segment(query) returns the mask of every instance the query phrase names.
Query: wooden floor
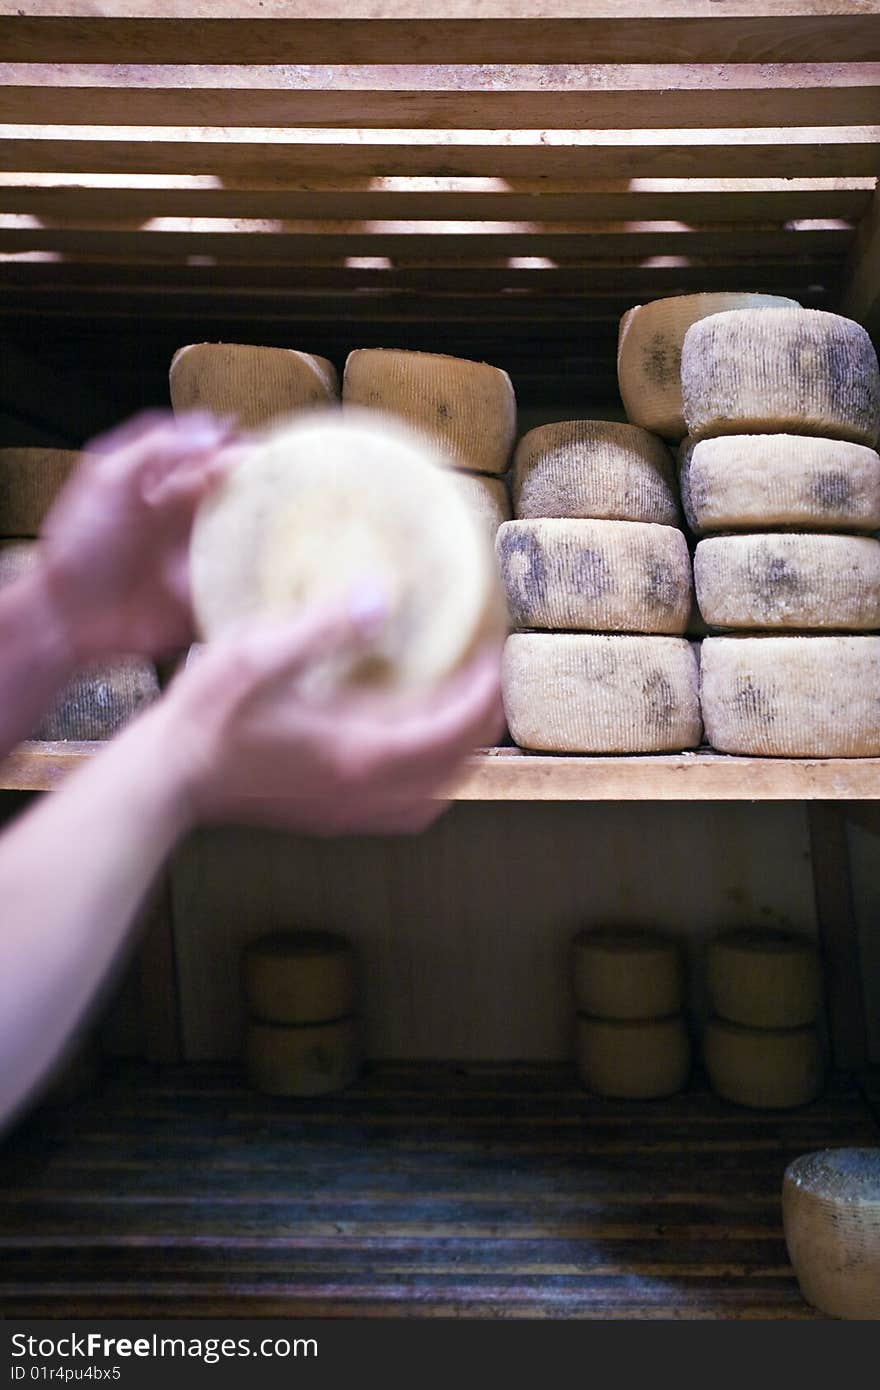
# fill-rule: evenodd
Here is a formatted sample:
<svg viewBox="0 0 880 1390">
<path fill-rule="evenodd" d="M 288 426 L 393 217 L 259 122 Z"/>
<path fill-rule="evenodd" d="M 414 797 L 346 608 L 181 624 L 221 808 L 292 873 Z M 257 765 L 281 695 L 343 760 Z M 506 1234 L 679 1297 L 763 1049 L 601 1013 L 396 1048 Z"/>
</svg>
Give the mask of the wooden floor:
<svg viewBox="0 0 880 1390">
<path fill-rule="evenodd" d="M 129 1067 L 105 1079 L 98 1094 L 66 1112 L 44 1108 L 27 1118 L 0 1151 L 0 1304 L 6 1316 L 238 1316 L 560 1318 L 807 1318 L 818 1316 L 800 1298 L 781 1234 L 779 1197 L 784 1166 L 796 1155 L 821 1146 L 880 1143 L 880 1128 L 856 1088 L 840 1080 L 814 1105 L 790 1112 L 753 1112 L 729 1106 L 699 1086 L 670 1101 L 635 1104 L 603 1102 L 582 1093 L 566 1068 L 542 1065 L 505 1068 L 409 1065 L 375 1067 L 344 1095 L 303 1102 L 272 1100 L 249 1092 L 233 1069 Z"/>
</svg>

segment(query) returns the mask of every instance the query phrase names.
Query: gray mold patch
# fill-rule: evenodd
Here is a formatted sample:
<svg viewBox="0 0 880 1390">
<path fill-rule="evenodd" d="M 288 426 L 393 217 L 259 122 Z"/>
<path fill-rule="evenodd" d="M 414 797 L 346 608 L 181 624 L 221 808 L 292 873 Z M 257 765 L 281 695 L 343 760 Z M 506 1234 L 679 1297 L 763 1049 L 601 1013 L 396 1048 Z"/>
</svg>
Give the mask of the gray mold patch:
<svg viewBox="0 0 880 1390">
<path fill-rule="evenodd" d="M 511 618 L 515 625 L 527 623 L 536 605 L 546 602 L 547 584 L 547 566 L 543 548 L 532 533 L 527 530 L 512 529 L 502 535 L 499 540 L 501 574 L 506 591 Z"/>
<path fill-rule="evenodd" d="M 572 565 L 573 578 L 577 593 L 591 599 L 598 599 L 615 590 L 615 586 L 612 573 L 605 559 L 601 553 L 586 547 L 578 550 Z"/>
<path fill-rule="evenodd" d="M 644 344 L 642 350 L 642 369 L 647 380 L 660 387 L 666 386 L 673 382 L 677 382 L 680 375 L 681 353 L 669 339 L 658 333 L 651 336 Z"/>
<path fill-rule="evenodd" d="M 669 730 L 673 723 L 677 706 L 674 690 L 668 678 L 659 669 L 647 673 L 642 686 L 650 725 L 659 731 Z"/>
<path fill-rule="evenodd" d="M 809 496 L 810 500 L 815 506 L 824 511 L 834 512 L 849 508 L 853 502 L 854 490 L 851 478 L 843 470 L 814 474 L 810 483 Z"/>
<path fill-rule="evenodd" d="M 777 712 L 771 697 L 763 687 L 755 684 L 752 677 L 747 675 L 737 679 L 732 698 L 733 708 L 744 718 L 755 720 L 760 723 L 769 725 L 775 722 Z"/>
</svg>

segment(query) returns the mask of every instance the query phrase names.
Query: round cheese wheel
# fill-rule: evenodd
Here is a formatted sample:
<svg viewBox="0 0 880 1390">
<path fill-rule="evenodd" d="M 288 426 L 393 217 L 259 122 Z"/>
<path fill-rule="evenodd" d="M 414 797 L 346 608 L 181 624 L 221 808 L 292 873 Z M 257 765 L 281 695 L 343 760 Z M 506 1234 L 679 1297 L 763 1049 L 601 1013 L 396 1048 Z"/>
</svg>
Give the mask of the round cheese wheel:
<svg viewBox="0 0 880 1390">
<path fill-rule="evenodd" d="M 580 634 L 526 633 L 510 635 L 505 646 L 502 670 L 503 697 L 509 731 L 516 745 L 533 751 L 583 753 L 625 753 L 679 751 L 698 746 L 701 736 L 697 662 L 692 645 L 682 638 Z"/>
<path fill-rule="evenodd" d="M 659 438 L 633 425 L 607 421 L 573 420 L 543 425 L 526 433 L 518 443 L 513 461 L 512 488 L 515 513 L 518 518 L 592 518 L 678 525 L 679 511 L 669 451 Z"/>
<path fill-rule="evenodd" d="M 811 531 L 872 531 L 880 529 L 880 457 L 875 450 L 851 442 L 785 434 L 748 434 L 693 441 L 682 452 L 680 480 L 682 502 L 689 527 L 697 535 L 715 531 L 736 531 L 791 527 Z"/>
<path fill-rule="evenodd" d="M 880 707 L 876 696 L 880 685 L 880 638 L 871 636 L 797 636 L 709 637 L 702 642 L 700 698 L 707 739 L 717 751 L 760 756 L 809 757 L 880 757 Z"/>
<path fill-rule="evenodd" d="M 671 1095 L 683 1089 L 687 1082 L 690 1068 L 690 1042 L 684 1018 L 680 1015 L 661 1019 L 623 1020 L 600 1019 L 578 1014 L 575 1027 L 575 1062 L 579 1078 L 585 1089 L 599 1096 L 624 1099 L 653 1099 Z"/>
<path fill-rule="evenodd" d="M 343 375 L 343 405 L 374 407 L 404 420 L 433 446 L 442 449 L 456 468 L 491 474 L 505 473 L 516 436 L 516 401 L 508 373 L 488 364 L 443 355 L 392 349 L 359 349 L 348 354 Z"/>
<path fill-rule="evenodd" d="M 710 626 L 734 629 L 761 629 L 784 628 L 802 630 L 872 631 L 880 627 L 880 541 L 867 537 L 789 533 L 769 533 L 706 538 L 697 544 L 694 560 L 694 585 L 700 612 Z"/>
<path fill-rule="evenodd" d="M 841 1319 L 880 1320 L 880 1147 L 856 1148 L 841 1147 L 805 1154 L 795 1159 L 785 1170 L 782 1195 L 783 1224 L 788 1253 L 804 1299 L 824 1313 Z"/>
<path fill-rule="evenodd" d="M 682 634 L 687 623 L 692 597 L 691 561 L 683 532 L 672 527 L 636 522 L 556 518 L 544 520 L 516 520 L 503 524 L 496 537 L 496 547 L 512 625 L 519 628 Z"/>
<path fill-rule="evenodd" d="M 572 981 L 575 1006 L 578 1011 L 596 1018 L 624 1020 L 658 1018 L 681 1012 L 684 1000 L 684 979 L 682 954 L 676 941 L 651 930 L 609 926 L 584 930 L 577 934 L 572 945 Z"/>
<path fill-rule="evenodd" d="M 681 375 L 684 412 L 689 433 L 696 438 L 725 434 L 790 433 L 842 439 L 875 447 L 880 436 L 880 375 L 876 353 L 865 328 L 852 320 L 823 311 L 798 308 L 780 308 L 758 312 L 735 310 L 706 317 L 689 327 L 682 349 Z"/>
<path fill-rule="evenodd" d="M 511 503 L 506 484 L 502 479 L 490 477 L 461 470 L 452 475 L 455 484 L 464 500 L 483 527 L 493 548 L 499 526 L 512 518 Z"/>
<path fill-rule="evenodd" d="M 176 413 L 199 408 L 209 410 L 218 416 L 235 416 L 242 427 L 253 428 L 283 419 L 293 413 L 339 400 L 339 384 L 335 367 L 328 359 L 292 349 L 225 343 L 199 343 L 180 347 L 173 357 L 169 373 L 172 407 Z"/>
<path fill-rule="evenodd" d="M 712 1087 L 723 1098 L 741 1105 L 756 1108 L 784 1108 L 800 1106 L 816 1098 L 821 1092 L 824 1079 L 823 1049 L 818 1029 L 813 1025 L 783 1029 L 755 1028 L 713 1017 L 706 1021 L 703 1042 L 704 1059 Z"/>
<path fill-rule="evenodd" d="M 35 448 L 1 448 L 0 453 L 0 537 L 33 538 L 38 536 L 44 519 L 57 494 L 80 461 L 81 455 L 76 450 Z"/>
<path fill-rule="evenodd" d="M 304 1097 L 341 1090 L 353 1082 L 361 1071 L 362 1059 L 359 1022 L 353 1017 L 326 1022 L 296 1026 L 292 1026 L 249 1020 L 246 1026 L 244 1053 L 246 1072 L 251 1085 L 266 1094 Z"/>
<path fill-rule="evenodd" d="M 242 955 L 242 984 L 245 1001 L 251 1016 L 263 1021 L 290 1024 L 301 1024 L 330 1021 L 352 1014 L 357 1004 L 356 961 L 351 943 L 340 935 L 324 931 L 277 932 L 248 943 Z"/>
<path fill-rule="evenodd" d="M 441 457 L 405 428 L 372 412 L 313 412 L 253 443 L 222 483 L 200 505 L 193 528 L 190 563 L 194 610 L 202 639 L 211 638 L 259 612 L 281 613 L 353 593 L 365 582 L 380 586 L 390 613 L 376 639 L 355 656 L 334 657 L 309 674 L 317 692 L 325 693 L 346 683 L 402 690 L 429 688 L 460 668 L 483 639 L 503 637 L 507 622 L 494 556 L 483 527 L 462 497 Z"/>
<path fill-rule="evenodd" d="M 822 976 L 816 944 L 802 936 L 776 929 L 742 927 L 720 933 L 708 943 L 706 958 L 708 993 L 713 1013 L 729 1021 L 760 1028 L 792 1028 L 816 1022 L 822 1009 Z"/>
<path fill-rule="evenodd" d="M 680 373 L 683 340 L 690 326 L 704 317 L 728 310 L 797 307 L 797 301 L 784 297 L 755 293 L 705 292 L 655 300 L 628 310 L 620 321 L 617 360 L 619 389 L 628 420 L 673 441 L 681 439 L 687 432 L 683 411 Z"/>
</svg>

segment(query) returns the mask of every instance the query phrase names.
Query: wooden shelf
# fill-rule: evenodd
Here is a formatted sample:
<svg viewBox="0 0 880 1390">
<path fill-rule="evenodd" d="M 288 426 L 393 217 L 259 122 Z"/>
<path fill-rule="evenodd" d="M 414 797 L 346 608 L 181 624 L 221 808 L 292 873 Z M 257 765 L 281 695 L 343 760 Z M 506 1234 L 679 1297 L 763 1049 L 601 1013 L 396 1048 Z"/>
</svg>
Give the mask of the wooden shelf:
<svg viewBox="0 0 880 1390">
<path fill-rule="evenodd" d="M 641 756 L 553 756 L 530 754 L 511 748 L 497 748 L 473 757 L 451 793 L 459 801 L 596 801 L 774 800 L 867 801 L 880 800 L 880 759 L 778 759 L 729 756 L 702 750 L 693 753 Z M 23 743 L 0 766 L 0 790 L 31 791 L 50 790 L 102 748 L 102 743 L 74 742 Z"/>
</svg>

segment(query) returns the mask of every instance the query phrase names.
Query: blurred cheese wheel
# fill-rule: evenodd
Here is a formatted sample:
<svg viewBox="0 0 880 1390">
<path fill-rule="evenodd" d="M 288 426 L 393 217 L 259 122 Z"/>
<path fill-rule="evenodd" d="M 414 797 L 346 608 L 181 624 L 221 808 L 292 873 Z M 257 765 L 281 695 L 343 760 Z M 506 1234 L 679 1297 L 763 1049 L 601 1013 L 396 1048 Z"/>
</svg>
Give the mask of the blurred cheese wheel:
<svg viewBox="0 0 880 1390">
<path fill-rule="evenodd" d="M 598 1018 L 627 1019 L 659 1018 L 679 1012 L 683 1006 L 684 988 L 682 956 L 677 943 L 661 934 L 649 930 L 610 926 L 584 930 L 575 937 L 572 946 L 572 981 L 575 1006 L 578 1011 Z"/>
<path fill-rule="evenodd" d="M 706 955 L 707 984 L 712 1010 L 722 1018 L 748 1026 L 762 1028 L 792 1028 L 815 1022 L 822 1007 L 822 978 L 817 949 L 812 941 L 792 933 L 769 928 L 751 928 L 743 927 L 720 933 L 709 942 Z"/>
<path fill-rule="evenodd" d="M 633 1020 L 624 1021 L 594 1018 L 579 1014 L 576 1020 L 575 1045 L 575 1062 L 581 1082 L 588 1091 L 604 1097 L 626 1099 L 650 1099 L 664 1097 L 680 1091 L 687 1082 L 690 1064 L 690 1044 L 685 1021 L 681 1015 L 663 1019 Z"/>
<path fill-rule="evenodd" d="M 705 1061 L 711 1085 L 721 1097 L 741 1105 L 756 1108 L 787 1108 L 804 1104 L 819 1096 L 823 1085 L 824 1067 L 822 1044 L 817 1028 L 811 1025 L 797 1028 L 776 1029 L 748 1027 L 713 1016 L 706 1022 L 703 1044 Z"/>
<path fill-rule="evenodd" d="M 247 1074 L 252 1085 L 266 1094 L 286 1096 L 310 1096 L 341 1090 L 356 1079 L 362 1064 L 359 1022 L 352 1017 L 323 1023 L 297 1026 L 290 1026 L 251 1020 L 246 1025 L 244 1057 Z"/>
<path fill-rule="evenodd" d="M 787 1248 L 804 1299 L 823 1312 L 841 1319 L 880 1320 L 880 1147 L 827 1149 L 803 1155 L 791 1162 L 784 1174 L 782 1199 L 783 1221 Z"/>
<path fill-rule="evenodd" d="M 242 428 L 260 427 L 301 410 L 325 405 L 339 398 L 338 376 L 332 363 L 325 358 L 292 349 L 224 343 L 199 343 L 180 347 L 173 357 L 169 375 L 171 402 L 176 413 L 194 409 L 207 409 L 219 416 L 235 416 Z"/>
<path fill-rule="evenodd" d="M 349 683 L 407 691 L 427 688 L 445 679 L 465 662 L 484 638 L 504 636 L 507 617 L 493 552 L 484 526 L 461 494 L 441 455 L 400 425 L 373 412 L 314 412 L 253 442 L 221 485 L 200 505 L 193 528 L 190 563 L 194 609 L 201 637 L 208 640 L 259 614 L 284 614 L 354 595 L 365 583 L 380 586 L 390 613 L 374 641 L 356 655 L 327 659 L 315 687 L 325 692 Z"/>
<path fill-rule="evenodd" d="M 352 945 L 343 936 L 323 931 L 301 931 L 270 934 L 249 943 L 242 954 L 242 981 L 245 1000 L 251 1016 L 264 1021 L 291 1024 L 301 1024 L 334 1020 L 353 1013 L 357 1000 L 356 965 Z"/>
</svg>

